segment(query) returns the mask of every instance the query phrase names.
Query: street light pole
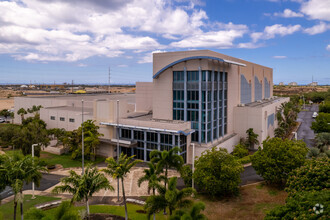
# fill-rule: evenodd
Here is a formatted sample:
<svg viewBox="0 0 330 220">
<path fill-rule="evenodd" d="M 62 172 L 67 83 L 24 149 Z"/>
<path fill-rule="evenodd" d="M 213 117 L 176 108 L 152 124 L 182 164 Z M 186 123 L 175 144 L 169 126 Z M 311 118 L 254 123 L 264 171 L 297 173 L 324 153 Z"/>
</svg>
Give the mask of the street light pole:
<svg viewBox="0 0 330 220">
<path fill-rule="evenodd" d="M 192 187 L 194 190 L 194 180 L 193 176 L 195 167 L 194 168 L 195 164 L 195 145 L 196 144 L 192 143 L 193 148 L 192 151 L 193 149 L 192 155 L 193 159 L 192 157 Z"/>
<path fill-rule="evenodd" d="M 119 156 L 119 126 L 118 128 L 119 120 L 119 100 L 117 100 L 117 106 L 116 104 L 117 110 L 116 110 L 117 112 L 116 113 L 117 117 L 116 115 L 117 125 L 116 133 L 117 141 L 117 162 L 118 164 Z M 119 203 L 119 178 L 117 178 L 117 200 Z"/>
<path fill-rule="evenodd" d="M 82 126 L 81 124 L 82 128 L 82 176 L 84 173 L 84 131 L 83 127 L 84 128 L 83 124 L 84 122 L 84 101 L 82 98 Z"/>
<path fill-rule="evenodd" d="M 36 198 L 35 195 L 35 185 L 33 181 L 32 182 L 32 195 L 31 199 L 35 199 Z M 34 158 L 34 147 L 39 145 L 37 144 L 32 144 L 32 158 Z"/>
</svg>

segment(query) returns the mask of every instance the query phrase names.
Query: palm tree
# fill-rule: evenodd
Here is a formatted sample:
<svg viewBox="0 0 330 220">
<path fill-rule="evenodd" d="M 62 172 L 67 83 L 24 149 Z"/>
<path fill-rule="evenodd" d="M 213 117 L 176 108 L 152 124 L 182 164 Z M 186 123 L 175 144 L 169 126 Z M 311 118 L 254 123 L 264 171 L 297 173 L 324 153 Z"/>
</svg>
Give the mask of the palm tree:
<svg viewBox="0 0 330 220">
<path fill-rule="evenodd" d="M 24 115 L 28 113 L 27 112 L 24 108 L 20 108 L 17 112 L 17 114 L 21 116 L 21 122 L 25 121 L 24 120 Z"/>
<path fill-rule="evenodd" d="M 42 175 L 41 171 L 47 171 L 47 169 L 39 164 L 37 160 L 29 156 L 21 157 L 17 155 L 11 156 L 4 155 L 0 161 L 0 171 L 2 179 L 6 186 L 10 186 L 13 190 L 14 194 L 14 219 L 16 219 L 16 214 L 17 204 L 20 203 L 21 213 L 21 217 L 23 220 L 23 181 L 27 184 L 31 182 L 35 183 L 38 188 Z"/>
<path fill-rule="evenodd" d="M 57 193 L 70 192 L 73 196 L 70 203 L 74 203 L 76 201 L 80 201 L 85 200 L 86 204 L 87 214 L 88 216 L 90 214 L 88 201 L 90 197 L 92 197 L 94 193 L 98 192 L 103 189 L 110 190 L 114 190 L 110 183 L 104 174 L 100 173 L 96 167 L 92 168 L 89 164 L 85 170 L 84 174 L 82 175 L 77 174 L 76 172 L 71 170 L 69 176 L 61 179 L 62 185 L 55 187 L 52 192 Z"/>
<path fill-rule="evenodd" d="M 133 160 L 133 159 L 135 155 L 128 157 L 126 154 L 122 153 L 121 154 L 117 162 L 114 158 L 110 157 L 106 159 L 106 163 L 108 164 L 106 169 L 103 169 L 104 172 L 114 178 L 114 179 L 119 178 L 121 179 L 123 197 L 125 209 L 125 219 L 127 220 L 128 219 L 128 215 L 126 201 L 124 185 L 124 179 L 129 172 L 130 172 L 131 168 L 135 166 L 138 163 L 143 161 L 139 160 Z"/>
<path fill-rule="evenodd" d="M 173 211 L 177 208 L 187 207 L 192 204 L 192 201 L 188 199 L 185 198 L 190 196 L 197 191 L 190 187 L 179 190 L 177 188 L 177 177 L 173 177 L 169 179 L 168 189 L 167 189 L 163 186 L 159 185 L 157 188 L 159 195 L 151 196 L 147 199 L 146 203 L 145 208 L 148 214 L 148 218 L 150 218 L 151 214 L 154 213 L 158 212 L 162 210 L 167 207 L 169 208 L 170 215 L 172 215 Z"/>
<path fill-rule="evenodd" d="M 161 151 L 155 150 L 150 153 L 151 161 L 152 162 L 156 164 L 157 170 L 163 172 L 163 171 L 165 167 L 165 190 L 167 185 L 168 177 L 168 169 L 173 168 L 179 171 L 183 165 L 184 163 L 183 158 L 179 155 L 177 154 L 181 151 L 179 147 L 174 147 L 168 151 L 164 150 L 165 151 Z"/>
<path fill-rule="evenodd" d="M 246 132 L 246 133 L 248 137 L 247 136 L 247 141 L 249 145 L 250 148 L 253 149 L 255 144 L 259 145 L 257 144 L 259 144 L 258 137 L 259 135 L 255 133 L 254 134 L 253 128 L 249 128 Z"/>
<path fill-rule="evenodd" d="M 202 202 L 196 202 L 188 212 L 181 210 L 176 211 L 174 216 L 169 219 L 172 220 L 207 220 L 207 217 L 203 214 L 200 213 L 201 211 L 205 209 L 205 204 Z"/>
<path fill-rule="evenodd" d="M 147 181 L 148 183 L 148 194 L 150 194 L 150 190 L 152 189 L 153 193 L 153 195 L 155 195 L 155 191 L 159 186 L 160 182 L 165 178 L 164 176 L 160 175 L 160 172 L 156 170 L 155 164 L 154 164 L 151 162 L 148 163 L 149 169 L 144 169 L 144 176 L 140 177 L 138 181 L 138 186 L 140 187 L 143 182 Z M 153 213 L 154 217 L 155 220 L 155 213 Z"/>
</svg>

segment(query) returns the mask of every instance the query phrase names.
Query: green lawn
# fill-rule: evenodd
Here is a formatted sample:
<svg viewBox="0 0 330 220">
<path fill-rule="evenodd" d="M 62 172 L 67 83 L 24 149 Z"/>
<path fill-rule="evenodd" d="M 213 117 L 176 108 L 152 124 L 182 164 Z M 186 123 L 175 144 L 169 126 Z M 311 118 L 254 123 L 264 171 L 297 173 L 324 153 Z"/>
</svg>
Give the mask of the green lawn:
<svg viewBox="0 0 330 220">
<path fill-rule="evenodd" d="M 35 205 L 43 203 L 52 201 L 59 200 L 59 198 L 44 196 L 36 196 L 36 199 L 31 200 L 31 195 L 24 195 L 24 199 L 23 208 L 24 212 L 30 208 L 35 206 Z M 1 204 L 0 209 L 0 213 L 2 213 L 3 217 L 4 220 L 7 219 L 13 219 L 14 209 L 14 202 L 12 201 L 10 202 L 5 204 Z M 20 209 L 18 204 L 16 212 L 17 214 L 17 219 L 20 219 Z"/>
<path fill-rule="evenodd" d="M 81 160 L 75 160 L 71 159 L 71 155 L 69 154 L 58 155 L 46 152 L 41 152 L 40 158 L 43 160 L 44 160 L 48 163 L 46 164 L 60 164 L 65 168 L 76 167 L 80 167 L 81 165 Z M 91 161 L 85 160 L 85 164 L 91 163 L 94 164 L 99 163 L 104 161 L 106 159 L 103 157 L 97 157 L 95 161 Z M 22 154 L 20 150 L 10 150 L 4 152 L 9 155 L 14 155 L 12 154 L 17 153 Z"/>
<path fill-rule="evenodd" d="M 119 216 L 121 216 L 125 217 L 125 211 L 124 206 L 120 206 L 102 205 L 91 205 L 90 208 L 90 212 L 93 213 L 107 213 Z M 147 219 L 147 215 L 142 213 L 138 213 L 137 211 L 139 210 L 143 211 L 143 206 L 132 204 L 127 204 L 128 208 L 128 215 L 130 219 L 139 220 L 143 220 Z M 166 215 L 165 217 L 162 212 L 156 215 L 156 219 L 168 219 Z M 46 210 L 47 215 L 54 215 L 56 208 L 54 209 Z M 85 206 L 79 206 L 81 207 L 76 207 L 77 210 L 85 209 Z"/>
</svg>

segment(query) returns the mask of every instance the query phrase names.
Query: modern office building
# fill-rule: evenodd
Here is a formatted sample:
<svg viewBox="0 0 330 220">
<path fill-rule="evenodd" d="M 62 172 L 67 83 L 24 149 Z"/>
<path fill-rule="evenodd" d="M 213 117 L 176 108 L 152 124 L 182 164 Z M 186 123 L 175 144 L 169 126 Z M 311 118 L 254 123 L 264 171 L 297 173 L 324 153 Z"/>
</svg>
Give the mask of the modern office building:
<svg viewBox="0 0 330 220">
<path fill-rule="evenodd" d="M 208 50 L 197 50 L 193 51 L 158 53 L 153 54 L 153 82 L 146 82 L 136 83 L 136 94 L 73 95 L 54 97 L 25 97 L 15 98 L 15 112 L 22 107 L 26 108 L 35 104 L 44 106 L 40 113 L 50 128 L 59 127 L 70 130 L 75 129 L 81 124 L 82 99 L 84 99 L 85 113 L 85 119 L 93 119 L 100 125 L 100 132 L 104 134 L 98 149 L 99 154 L 107 156 L 117 156 L 117 145 L 119 145 L 118 152 L 123 152 L 129 155 L 136 155 L 137 158 L 148 161 L 150 152 L 155 149 L 164 151 L 178 145 L 181 149 L 181 154 L 187 163 L 192 163 L 192 148 L 194 144 L 196 156 L 200 156 L 202 152 L 215 146 L 225 148 L 230 152 L 239 141 L 241 137 L 245 137 L 247 129 L 252 128 L 259 136 L 259 142 L 274 136 L 274 130 L 277 126 L 275 114 L 281 103 L 288 102 L 289 98 L 279 98 L 273 97 L 273 72 L 271 68 L 256 64 Z M 16 122 L 19 123 L 20 117 L 15 117 Z"/>
</svg>

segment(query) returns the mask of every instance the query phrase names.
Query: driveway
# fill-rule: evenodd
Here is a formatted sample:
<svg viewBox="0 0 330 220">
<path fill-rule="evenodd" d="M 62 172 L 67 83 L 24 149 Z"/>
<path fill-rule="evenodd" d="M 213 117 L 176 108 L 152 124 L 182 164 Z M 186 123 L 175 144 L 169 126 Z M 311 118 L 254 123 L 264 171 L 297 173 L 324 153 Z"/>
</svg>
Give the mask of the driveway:
<svg viewBox="0 0 330 220">
<path fill-rule="evenodd" d="M 40 186 L 39 187 L 35 187 L 35 190 L 38 190 L 43 191 L 59 183 L 61 178 L 65 176 L 61 175 L 51 174 L 43 174 L 42 178 L 40 182 Z M 0 193 L 0 199 L 4 199 L 12 195 L 13 195 L 13 193 L 10 187 L 7 187 L 4 191 Z M 32 188 L 32 183 L 28 184 L 24 184 L 23 189 L 24 190 L 31 190 Z"/>
<path fill-rule="evenodd" d="M 297 136 L 298 140 L 303 140 L 309 148 L 313 147 L 314 146 L 314 142 L 313 141 L 315 137 L 315 135 L 313 131 L 310 127 L 311 127 L 313 121 L 316 121 L 312 118 L 313 112 L 318 112 L 318 105 L 316 104 L 311 105 L 313 106 L 306 106 L 306 109 L 303 111 L 299 112 L 297 121 L 300 122 L 301 122 L 301 124 L 297 132 Z"/>
</svg>

